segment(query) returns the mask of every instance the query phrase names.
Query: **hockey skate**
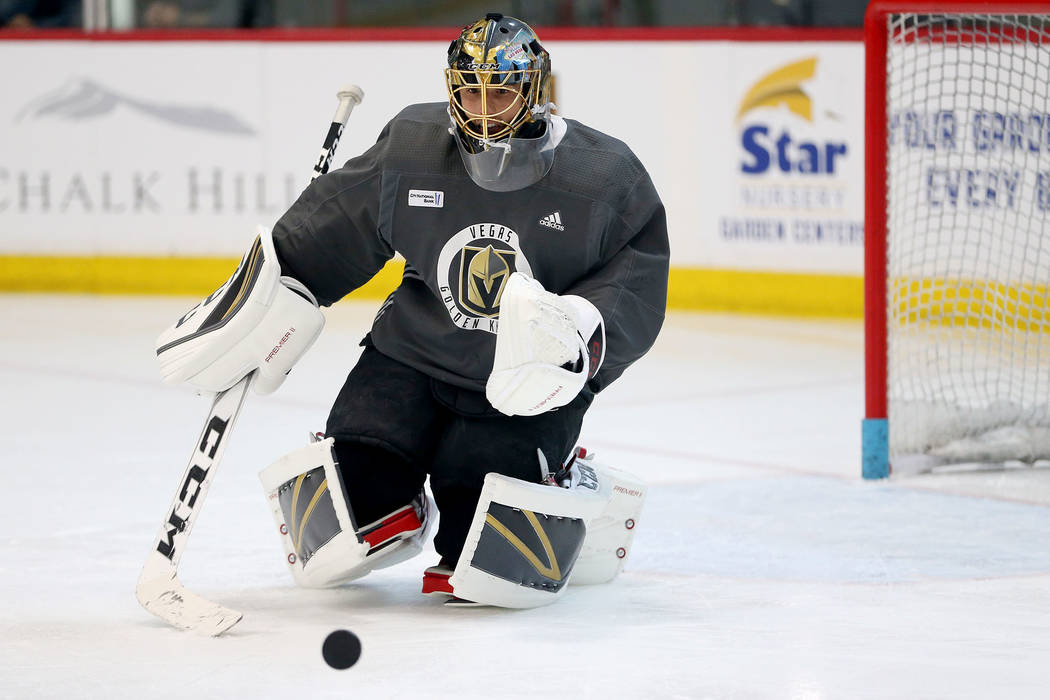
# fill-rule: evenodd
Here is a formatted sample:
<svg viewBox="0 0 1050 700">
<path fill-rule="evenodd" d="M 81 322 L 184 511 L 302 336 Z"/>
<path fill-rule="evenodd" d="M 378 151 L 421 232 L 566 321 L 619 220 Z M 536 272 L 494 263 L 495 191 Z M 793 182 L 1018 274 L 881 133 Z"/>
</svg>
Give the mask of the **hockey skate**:
<svg viewBox="0 0 1050 700">
<path fill-rule="evenodd" d="M 422 594 L 444 599 L 443 604 L 449 607 L 477 607 L 483 605 L 456 596 L 449 580 L 454 572 L 454 568 L 450 566 L 450 562 L 443 557 L 439 564 L 427 568 L 423 573 Z"/>
<path fill-rule="evenodd" d="M 427 568 L 423 573 L 422 594 L 432 596 L 450 596 L 454 595 L 453 589 L 449 581 L 454 569 L 449 566 L 449 562 L 446 559 L 442 558 L 439 564 Z"/>
</svg>

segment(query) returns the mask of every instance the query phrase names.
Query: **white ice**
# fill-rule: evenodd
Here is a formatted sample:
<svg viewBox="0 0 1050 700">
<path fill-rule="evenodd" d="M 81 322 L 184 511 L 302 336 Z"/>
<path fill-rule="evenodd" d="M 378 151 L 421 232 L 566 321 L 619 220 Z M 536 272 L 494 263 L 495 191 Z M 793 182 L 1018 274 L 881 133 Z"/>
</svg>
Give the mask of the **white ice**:
<svg viewBox="0 0 1050 700">
<path fill-rule="evenodd" d="M 377 302 L 342 302 L 332 309 L 324 336 L 276 395 L 249 397 L 182 563 L 181 578 L 190 588 L 244 613 L 243 621 L 222 638 L 205 638 L 171 629 L 138 606 L 132 590 L 207 411 L 207 399 L 161 385 L 153 358 L 153 338 L 195 300 L 46 295 L 0 295 L 0 365 L 3 499 L 0 541 L 0 697 L 5 698 L 456 698 L 1050 698 L 1050 502 L 1050 470 L 940 475 L 866 483 L 859 478 L 859 442 L 862 405 L 862 332 L 859 323 L 672 313 L 654 350 L 594 403 L 581 440 L 605 462 L 643 475 L 652 486 L 626 570 L 612 585 L 572 588 L 557 604 L 537 610 L 449 609 L 419 594 L 421 570 L 435 561 L 433 552 L 338 590 L 310 591 L 293 588 L 256 474 L 277 457 L 304 444 L 308 430 L 322 430 L 328 408 L 355 359 Z M 360 663 L 343 672 L 325 666 L 319 650 L 327 632 L 349 628 L 364 642 Z"/>
</svg>

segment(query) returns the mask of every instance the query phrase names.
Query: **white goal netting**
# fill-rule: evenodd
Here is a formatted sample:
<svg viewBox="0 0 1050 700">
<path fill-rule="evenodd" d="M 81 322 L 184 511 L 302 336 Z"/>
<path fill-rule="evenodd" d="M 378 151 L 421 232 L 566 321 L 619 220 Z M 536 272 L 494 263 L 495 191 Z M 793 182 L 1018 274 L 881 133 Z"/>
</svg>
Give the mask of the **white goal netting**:
<svg viewBox="0 0 1050 700">
<path fill-rule="evenodd" d="M 1050 16 L 1001 15 L 891 14 L 887 49 L 888 149 L 887 188 L 888 383 L 890 454 L 895 469 L 922 468 L 947 463 L 1030 463 L 1050 458 L 1050 116 Z"/>
</svg>

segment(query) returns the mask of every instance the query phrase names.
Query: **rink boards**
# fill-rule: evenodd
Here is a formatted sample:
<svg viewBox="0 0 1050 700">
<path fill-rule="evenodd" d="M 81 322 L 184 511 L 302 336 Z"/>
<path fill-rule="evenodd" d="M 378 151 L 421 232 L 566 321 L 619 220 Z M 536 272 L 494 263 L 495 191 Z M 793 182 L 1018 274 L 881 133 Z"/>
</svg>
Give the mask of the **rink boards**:
<svg viewBox="0 0 1050 700">
<path fill-rule="evenodd" d="M 208 293 L 230 272 L 259 225 L 271 225 L 302 190 L 334 106 L 336 88 L 351 81 L 365 88 L 365 103 L 354 112 L 335 159 L 339 163 L 366 149 L 391 117 L 408 102 L 443 100 L 442 60 L 447 43 L 436 34 L 412 41 L 245 40 L 246 34 L 211 42 L 191 37 L 127 37 L 123 40 L 0 41 L 0 61 L 23 68 L 1 75 L 0 188 L 0 289 L 145 293 Z M 863 187 L 863 48 L 850 32 L 768 42 L 753 34 L 682 39 L 681 33 L 601 41 L 555 32 L 545 42 L 553 56 L 559 112 L 625 140 L 648 168 L 667 208 L 672 254 L 671 307 L 859 316 L 862 309 Z M 359 296 L 381 297 L 397 284 L 401 264 L 394 260 Z"/>
</svg>

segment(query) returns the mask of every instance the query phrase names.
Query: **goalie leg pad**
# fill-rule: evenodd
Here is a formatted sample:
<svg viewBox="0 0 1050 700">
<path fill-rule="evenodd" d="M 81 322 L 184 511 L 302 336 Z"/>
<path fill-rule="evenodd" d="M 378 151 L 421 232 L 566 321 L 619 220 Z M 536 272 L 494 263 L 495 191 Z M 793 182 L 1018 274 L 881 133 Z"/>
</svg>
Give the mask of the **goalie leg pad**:
<svg viewBox="0 0 1050 700">
<path fill-rule="evenodd" d="M 600 515 L 604 506 L 600 495 L 586 489 L 566 489 L 551 485 L 530 483 L 490 472 L 486 477 L 481 496 L 461 556 L 449 581 L 457 597 L 480 604 L 512 608 L 532 608 L 552 603 L 562 595 L 584 543 L 587 528 L 585 522 Z"/>
<path fill-rule="evenodd" d="M 574 452 L 570 470 L 566 468 L 561 485 L 535 484 L 492 473 L 488 474 L 460 560 L 447 582 L 451 592 L 432 586 L 434 592 L 450 592 L 460 599 L 486 605 L 525 609 L 552 603 L 565 592 L 565 584 L 594 584 L 610 582 L 620 574 L 633 544 L 634 534 L 648 489 L 638 476 L 596 462 L 580 447 Z"/>
<path fill-rule="evenodd" d="M 647 492 L 647 487 L 639 478 L 625 471 L 595 462 L 582 448 L 578 448 L 572 471 L 579 471 L 579 479 L 574 475 L 575 488 L 586 488 L 594 491 L 604 504 L 602 511 L 587 521 L 587 535 L 572 574 L 571 584 L 595 584 L 610 582 L 619 575 L 632 548 L 634 535 Z"/>
<path fill-rule="evenodd" d="M 414 556 L 422 550 L 431 522 L 429 500 L 422 491 L 413 502 L 371 523 L 359 526 L 354 519 L 335 459 L 332 438 L 327 438 L 290 453 L 265 469 L 259 475 L 280 535 L 288 566 L 297 584 L 309 588 L 323 588 L 337 586 L 361 577 L 375 569 L 394 565 Z"/>
</svg>

